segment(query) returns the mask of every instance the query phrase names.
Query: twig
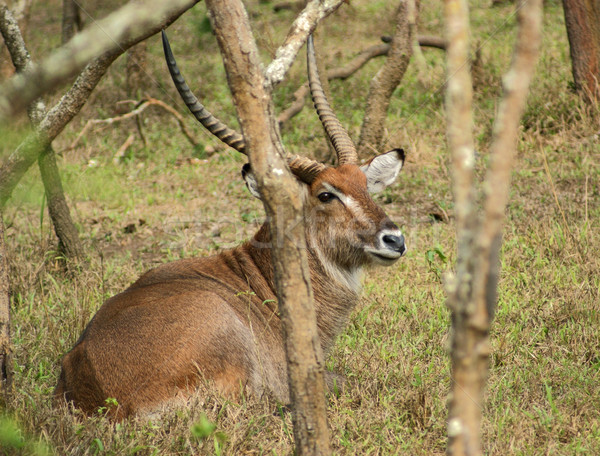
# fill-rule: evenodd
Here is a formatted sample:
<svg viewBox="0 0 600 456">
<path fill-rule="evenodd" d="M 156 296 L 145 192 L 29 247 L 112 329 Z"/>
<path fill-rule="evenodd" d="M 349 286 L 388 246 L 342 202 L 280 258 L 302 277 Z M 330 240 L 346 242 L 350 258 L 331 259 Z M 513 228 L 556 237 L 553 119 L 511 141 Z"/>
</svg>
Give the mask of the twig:
<svg viewBox="0 0 600 456">
<path fill-rule="evenodd" d="M 113 162 L 115 165 L 118 164 L 123 157 L 126 151 L 133 143 L 135 138 L 133 134 L 130 134 L 128 138 L 126 140 L 117 151 L 114 156 L 113 158 Z"/>
<path fill-rule="evenodd" d="M 418 38 L 419 45 L 422 47 L 431 47 L 446 51 L 447 47 L 447 42 L 444 38 L 436 36 L 428 35 L 419 35 Z"/>
<path fill-rule="evenodd" d="M 439 49 L 444 51 L 448 48 L 447 40 L 441 37 L 430 35 L 418 35 L 417 40 L 420 47 L 430 47 Z M 381 36 L 381 40 L 385 43 L 390 43 L 392 40 L 392 36 Z"/>
<path fill-rule="evenodd" d="M 182 116 L 173 108 L 160 100 L 148 96 L 146 99 L 133 110 L 123 115 L 105 119 L 91 119 L 87 121 L 84 127 L 69 147 L 68 150 L 72 150 L 78 145 L 80 140 L 88 131 L 94 125 L 106 124 L 110 125 L 114 123 L 129 119 L 133 117 L 138 116 L 147 108 L 150 106 L 156 106 L 166 111 L 175 117 L 184 135 L 193 146 L 199 145 L 185 124 Z"/>
</svg>

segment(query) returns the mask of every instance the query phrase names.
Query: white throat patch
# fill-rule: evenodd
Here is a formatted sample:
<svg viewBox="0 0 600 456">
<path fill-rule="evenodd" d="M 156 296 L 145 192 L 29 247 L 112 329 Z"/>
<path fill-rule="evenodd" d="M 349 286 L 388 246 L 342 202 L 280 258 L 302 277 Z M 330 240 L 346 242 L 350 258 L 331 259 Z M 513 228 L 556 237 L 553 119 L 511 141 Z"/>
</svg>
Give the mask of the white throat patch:
<svg viewBox="0 0 600 456">
<path fill-rule="evenodd" d="M 316 255 L 319 262 L 320 262 L 328 277 L 338 283 L 338 284 L 351 291 L 358 294 L 361 290 L 362 268 L 357 268 L 351 271 L 344 270 L 338 267 L 328 259 L 313 239 L 311 234 L 308 240 L 310 248 Z"/>
</svg>

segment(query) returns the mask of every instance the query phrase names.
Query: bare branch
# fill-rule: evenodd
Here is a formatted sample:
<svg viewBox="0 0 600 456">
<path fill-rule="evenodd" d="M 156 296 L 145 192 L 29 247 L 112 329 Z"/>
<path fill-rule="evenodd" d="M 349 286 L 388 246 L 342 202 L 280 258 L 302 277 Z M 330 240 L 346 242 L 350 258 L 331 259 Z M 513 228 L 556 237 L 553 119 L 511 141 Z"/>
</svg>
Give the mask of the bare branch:
<svg viewBox="0 0 600 456">
<path fill-rule="evenodd" d="M 66 258 L 79 259 L 83 258 L 83 248 L 79 238 L 77 230 L 71 218 L 69 208 L 66 202 L 54 151 L 51 145 L 47 144 L 40 155 L 38 162 L 48 204 L 48 210 L 53 223 L 54 229 L 59 241 L 59 248 Z M 31 60 L 20 31 L 18 24 L 5 4 L 0 4 L 0 30 L 5 40 L 15 66 L 20 73 L 31 67 Z M 28 107 L 28 114 L 32 125 L 35 129 L 45 114 L 45 105 L 39 100 Z"/>
<path fill-rule="evenodd" d="M 140 41 L 140 36 L 149 30 L 158 31 L 196 3 L 199 0 L 172 0 L 168 2 L 161 0 L 147 0 L 143 3 L 135 1 L 129 3 L 110 15 L 88 27 L 33 68 L 21 75 L 16 75 L 0 87 L 0 121 L 6 120 L 27 106 L 42 94 L 76 74 L 91 61 L 114 51 L 118 55 L 134 44 Z"/>
<path fill-rule="evenodd" d="M 31 7 L 34 0 L 17 0 L 15 1 L 10 1 L 8 4 L 11 10 L 15 20 L 18 23 L 23 35 L 25 32 L 28 27 Z M 3 40 L 0 40 L 0 78 L 5 80 L 15 74 L 14 67 L 12 63 L 12 58 L 6 58 L 8 51 Z M 6 5 L 6 1 L 0 1 L 0 5 Z"/>
<path fill-rule="evenodd" d="M 119 148 L 115 154 L 113 158 L 113 162 L 114 164 L 118 164 L 125 154 L 126 150 L 133 144 L 134 140 L 135 139 L 134 134 L 130 134 L 126 140 Z"/>
<path fill-rule="evenodd" d="M 338 79 L 347 79 L 363 67 L 369 61 L 374 58 L 387 55 L 390 49 L 390 44 L 377 44 L 369 47 L 360 52 L 355 58 L 342 67 L 334 68 L 327 71 L 327 80 Z M 297 89 L 294 95 L 294 102 L 285 110 L 278 115 L 278 121 L 281 126 L 303 110 L 306 100 L 306 98 L 309 93 L 308 84 L 306 83 Z M 442 38 L 434 36 L 419 36 L 419 46 L 425 46 L 434 47 L 442 50 L 446 50 L 446 41 Z"/>
<path fill-rule="evenodd" d="M 306 41 L 307 37 L 312 33 L 319 21 L 333 12 L 345 1 L 343 0 L 310 0 L 304 9 L 295 20 L 284 42 L 276 51 L 275 58 L 267 68 L 265 72 L 265 78 L 267 87 L 271 90 L 282 81 L 295 59 L 299 50 Z"/>
<path fill-rule="evenodd" d="M 9 9 L 5 2 L 1 0 L 0 5 L 0 29 L 14 65 L 17 70 L 21 72 L 25 70 L 30 63 L 30 56 L 27 50 L 19 29 L 18 21 L 16 17 Z"/>
<path fill-rule="evenodd" d="M 388 44 L 378 44 L 370 47 L 360 52 L 359 55 L 342 67 L 335 69 L 328 70 L 327 75 L 328 79 L 346 79 L 352 75 L 361 68 L 373 58 L 388 55 L 391 46 Z"/>
<path fill-rule="evenodd" d="M 447 41 L 443 38 L 437 36 L 427 35 L 419 35 L 418 40 L 419 46 L 424 47 L 431 47 L 436 48 L 442 50 L 447 50 Z"/>
<path fill-rule="evenodd" d="M 132 118 L 137 116 L 151 106 L 156 106 L 166 111 L 170 114 L 174 116 L 182 132 L 193 146 L 199 145 L 185 124 L 184 120 L 180 113 L 173 108 L 162 101 L 148 96 L 145 101 L 140 104 L 133 110 L 123 115 L 104 119 L 89 119 L 86 123 L 84 127 L 71 144 L 68 149 L 71 150 L 76 147 L 81 139 L 88 131 L 92 127 L 96 125 L 105 124 L 111 125 L 111 124 Z"/>
</svg>

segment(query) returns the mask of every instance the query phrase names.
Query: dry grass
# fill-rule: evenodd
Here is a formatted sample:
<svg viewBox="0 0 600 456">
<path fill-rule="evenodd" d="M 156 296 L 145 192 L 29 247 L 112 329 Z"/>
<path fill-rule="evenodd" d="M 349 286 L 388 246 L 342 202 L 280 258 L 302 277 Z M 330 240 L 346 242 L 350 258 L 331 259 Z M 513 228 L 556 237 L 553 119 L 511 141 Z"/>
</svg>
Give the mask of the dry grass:
<svg viewBox="0 0 600 456">
<path fill-rule="evenodd" d="M 50 407 L 50 396 L 57 379 L 59 363 L 104 299 L 120 291 L 151 266 L 178 258 L 209 254 L 250 237 L 264 214 L 259 202 L 250 197 L 239 176 L 242 160 L 226 149 L 207 159 L 203 149 L 191 150 L 172 119 L 150 111 L 142 118 L 146 147 L 138 136 L 121 165 L 113 165 L 113 154 L 136 127 L 134 122 L 91 131 L 77 150 L 65 152 L 60 164 L 73 213 L 89 256 L 89 264 L 76 273 L 64 273 L 54 258 L 55 239 L 43 206 L 43 193 L 38 173 L 32 168 L 5 211 L 13 296 L 14 392 L 7 414 L 11 421 L 0 421 L 0 440 L 15 434 L 24 454 L 286 454 L 292 451 L 291 420 L 278 404 L 247 399 L 234 404 L 207 393 L 194 406 L 165 415 L 161 421 L 112 424 L 100 414 L 91 418 Z M 569 90 L 568 48 L 559 2 L 547 1 L 543 52 L 525 116 L 504 239 L 498 311 L 493 328 L 491 369 L 484 409 L 484 441 L 488 455 L 600 454 L 600 245 L 598 222 L 600 217 L 599 112 L 583 105 Z M 327 362 L 328 368 L 346 374 L 350 384 L 343 394 L 329 396 L 329 420 L 336 454 L 443 454 L 445 446 L 446 399 L 450 380 L 446 349 L 449 318 L 444 302 L 442 275 L 454 262 L 454 234 L 443 116 L 443 53 L 425 50 L 426 68 L 411 67 L 391 104 L 387 135 L 389 145 L 409 146 L 408 163 L 397 185 L 377 197 L 405 232 L 410 252 L 396 267 L 374 270 L 366 278 L 363 300 Z M 507 65 L 514 28 L 510 5 L 493 8 L 479 1 L 472 8 L 474 38 L 480 43 L 482 59 L 476 90 L 476 129 L 480 170 L 484 169 L 501 72 Z M 172 27 L 171 38 L 183 70 L 216 113 L 236 124 L 214 38 L 206 30 L 202 3 Z M 390 30 L 391 6 L 386 2 L 353 1 L 325 23 L 321 36 L 328 65 L 341 65 L 364 45 L 374 44 L 382 31 Z M 59 152 L 68 146 L 89 118 L 113 116 L 117 101 L 125 99 L 123 61 L 118 61 L 82 114 L 55 143 Z M 332 83 L 333 99 L 344 123 L 357 135 L 369 81 L 381 62 L 373 62 L 349 81 Z M 308 154 L 324 149 L 317 117 L 307 108 L 282 131 L 288 150 Z M 288 11 L 274 16 L 269 2 L 248 3 L 266 55 L 273 52 L 292 16 Z M 60 1 L 36 2 L 46 15 L 33 15 L 29 36 L 34 56 L 43 54 L 54 41 L 41 39 L 59 33 Z M 179 107 L 162 61 L 158 39 L 150 41 L 149 74 L 158 83 L 149 94 Z M 303 78 L 304 66 L 300 61 L 277 93 L 278 106 L 285 107 Z M 421 28 L 426 33 L 443 33 L 439 5 L 423 5 Z M 204 146 L 221 147 L 189 120 Z"/>
</svg>

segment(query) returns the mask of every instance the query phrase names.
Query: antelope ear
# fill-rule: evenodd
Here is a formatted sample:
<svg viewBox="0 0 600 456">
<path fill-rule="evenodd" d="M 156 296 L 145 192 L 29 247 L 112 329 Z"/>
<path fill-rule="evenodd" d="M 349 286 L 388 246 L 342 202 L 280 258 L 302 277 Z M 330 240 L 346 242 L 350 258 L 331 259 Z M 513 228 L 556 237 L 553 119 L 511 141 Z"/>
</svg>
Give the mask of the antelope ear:
<svg viewBox="0 0 600 456">
<path fill-rule="evenodd" d="M 247 187 L 251 194 L 255 197 L 260 199 L 260 195 L 258 189 L 258 185 L 249 163 L 246 163 L 242 168 L 242 176 L 244 179 Z"/>
<path fill-rule="evenodd" d="M 360 167 L 367 178 L 367 188 L 370 193 L 377 193 L 394 182 L 403 166 L 405 154 L 403 149 L 394 149 L 386 153 L 376 156 Z"/>
</svg>

